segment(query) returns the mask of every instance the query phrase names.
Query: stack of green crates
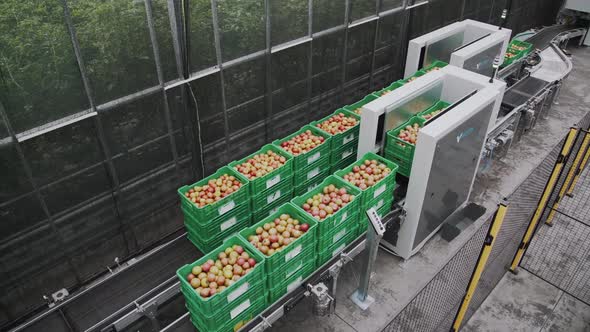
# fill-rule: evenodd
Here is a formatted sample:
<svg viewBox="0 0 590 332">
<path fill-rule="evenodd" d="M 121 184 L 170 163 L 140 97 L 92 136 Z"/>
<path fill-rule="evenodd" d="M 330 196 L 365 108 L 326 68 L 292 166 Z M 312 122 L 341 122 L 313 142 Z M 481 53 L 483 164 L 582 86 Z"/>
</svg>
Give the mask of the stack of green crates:
<svg viewBox="0 0 590 332">
<path fill-rule="evenodd" d="M 422 127 L 426 121 L 416 115 L 405 123 L 395 129 L 392 130 L 387 133 L 387 139 L 385 149 L 385 158 L 394 162 L 399 166 L 398 172 L 404 176 L 409 177 L 410 175 L 415 149 L 415 145 L 407 142 L 397 137 L 401 130 L 408 126 L 418 123 Z"/>
<path fill-rule="evenodd" d="M 273 142 L 274 145 L 280 148 L 281 144 L 302 133 L 309 130 L 315 135 L 324 137 L 325 140 L 322 144 L 307 152 L 293 157 L 294 189 L 293 195 L 296 196 L 306 192 L 313 188 L 323 181 L 330 173 L 331 137 L 331 136 L 311 125 L 305 125 L 298 131 L 287 137 Z"/>
<path fill-rule="evenodd" d="M 218 247 L 194 263 L 186 265 L 177 270 L 176 274 L 180 281 L 180 289 L 185 298 L 186 305 L 193 325 L 200 331 L 227 332 L 234 331 L 238 329 L 265 309 L 267 305 L 265 273 L 265 260 L 263 255 L 256 251 L 251 249 L 247 243 L 241 237 L 235 236 L 227 240 L 222 246 Z M 210 259 L 214 261 L 218 260 L 218 254 L 227 248 L 235 245 L 241 246 L 257 263 L 252 270 L 221 292 L 207 298 L 201 297 L 186 279 L 194 266 L 203 264 Z"/>
<path fill-rule="evenodd" d="M 202 252 L 208 252 L 220 245 L 224 240 L 250 224 L 251 219 L 250 196 L 249 182 L 240 174 L 229 167 L 225 166 L 210 176 L 201 180 L 194 184 L 181 187 L 177 191 L 181 199 L 181 206 L 184 216 L 184 221 L 189 240 Z M 225 174 L 233 176 L 243 184 L 240 189 L 218 201 L 200 208 L 191 201 L 185 194 L 192 188 L 203 186 L 207 184 L 209 180 L 216 179 Z"/>
<path fill-rule="evenodd" d="M 240 236 L 247 241 L 249 237 L 256 234 L 256 229 L 267 223 L 271 223 L 283 214 L 287 214 L 292 218 L 298 220 L 300 225 L 306 223 L 310 226 L 308 230 L 283 249 L 275 253 L 271 256 L 266 256 L 265 263 L 265 270 L 267 277 L 268 300 L 271 304 L 288 292 L 300 285 L 313 271 L 315 267 L 318 222 L 308 214 L 298 209 L 291 203 L 286 203 L 278 208 L 276 212 L 252 226 L 241 231 Z M 252 250 L 257 250 L 250 243 L 249 244 Z"/>
<path fill-rule="evenodd" d="M 323 191 L 323 188 L 331 184 L 335 185 L 338 188 L 346 188 L 348 193 L 355 196 L 353 200 L 330 216 L 318 222 L 317 241 L 317 266 L 321 266 L 328 260 L 337 254 L 347 245 L 353 241 L 358 233 L 358 225 L 359 209 L 361 205 L 361 191 L 357 188 L 337 177 L 332 175 L 327 178 L 315 189 L 299 197 L 295 197 L 291 202 L 304 213 L 302 206 L 308 199 Z"/>
<path fill-rule="evenodd" d="M 396 174 L 398 169 L 398 165 L 386 159 L 371 152 L 366 154 L 358 161 L 346 168 L 335 173 L 336 176 L 344 180 L 344 176 L 352 171 L 355 166 L 360 166 L 367 160 L 376 160 L 381 163 L 386 165 L 392 172 L 382 179 L 374 185 L 365 189 L 366 190 L 359 189 L 361 192 L 360 197 L 359 226 L 358 233 L 364 233 L 367 229 L 368 223 L 368 219 L 365 212 L 371 208 L 375 208 L 380 217 L 382 217 L 391 211 L 393 200 L 393 195 L 396 184 Z"/>
<path fill-rule="evenodd" d="M 417 114 L 418 117 L 426 122 L 430 121 L 433 118 L 426 119 L 425 116 L 437 111 L 442 110 L 443 110 L 451 105 L 450 104 L 444 101 L 439 101 L 429 108 Z"/>
<path fill-rule="evenodd" d="M 358 121 L 357 125 L 341 133 L 332 135 L 322 131 L 324 133 L 331 136 L 331 156 L 328 167 L 330 168 L 330 173 L 347 166 L 356 160 L 356 154 L 358 146 L 360 126 L 360 116 L 343 108 L 342 108 L 337 110 L 332 114 L 317 121 L 311 123 L 312 126 L 316 127 L 323 122 L 336 115 L 342 112 L 345 116 L 354 118 Z"/>
<path fill-rule="evenodd" d="M 253 179 L 249 181 L 253 222 L 255 222 L 267 216 L 281 205 L 289 201 L 293 196 L 293 157 L 282 149 L 272 144 L 267 144 L 258 151 L 240 160 L 230 163 L 229 166 L 233 169 L 249 160 L 256 155 L 266 153 L 270 150 L 287 159 L 286 163 L 279 168 L 261 177 Z"/>
</svg>

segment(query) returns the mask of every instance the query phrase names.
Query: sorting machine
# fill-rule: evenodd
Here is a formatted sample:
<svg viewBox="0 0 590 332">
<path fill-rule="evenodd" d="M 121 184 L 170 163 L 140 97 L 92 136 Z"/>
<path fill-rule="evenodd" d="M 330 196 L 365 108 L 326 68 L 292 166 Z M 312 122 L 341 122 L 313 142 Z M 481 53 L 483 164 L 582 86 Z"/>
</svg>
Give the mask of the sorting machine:
<svg viewBox="0 0 590 332">
<path fill-rule="evenodd" d="M 546 28 L 536 32 L 528 41 L 533 43 L 535 50 L 529 55 L 500 70 L 495 77 L 494 60 L 502 59 L 511 34 L 508 30 L 473 21 L 465 20 L 410 41 L 405 77 L 421 67 L 438 60 L 450 62 L 450 66 L 426 74 L 363 107 L 358 152 L 359 157 L 369 151 L 380 151 L 383 147 L 385 133 L 414 115 L 413 105 L 434 100 L 444 100 L 452 104 L 422 128 L 419 134 L 409 180 L 400 182 L 393 209 L 382 221 L 384 230 L 382 245 L 406 260 L 416 253 L 439 228 L 468 205 L 474 178 L 482 164 L 505 154 L 510 145 L 533 128 L 537 120 L 547 115 L 563 81 L 572 69 L 572 63 L 561 48 L 569 39 L 586 36 L 586 29 L 563 25 Z M 334 298 L 340 269 L 368 247 L 378 245 L 363 235 L 359 237 L 295 288 L 242 327 L 241 331 L 264 331 L 306 297 L 313 299 L 313 313 L 324 315 L 334 311 Z M 138 324 L 150 325 L 154 331 L 194 331 L 188 313 L 175 311 L 161 324 L 158 315 L 168 303 L 183 300 L 174 277 L 93 326 L 90 331 L 116 331 L 137 330 Z M 46 313 L 16 329 L 20 330 L 37 323 L 45 316 L 71 299 L 67 298 L 60 303 L 53 303 Z M 171 244 L 158 249 L 155 253 L 175 247 Z M 140 259 L 133 264 L 142 265 Z"/>
</svg>

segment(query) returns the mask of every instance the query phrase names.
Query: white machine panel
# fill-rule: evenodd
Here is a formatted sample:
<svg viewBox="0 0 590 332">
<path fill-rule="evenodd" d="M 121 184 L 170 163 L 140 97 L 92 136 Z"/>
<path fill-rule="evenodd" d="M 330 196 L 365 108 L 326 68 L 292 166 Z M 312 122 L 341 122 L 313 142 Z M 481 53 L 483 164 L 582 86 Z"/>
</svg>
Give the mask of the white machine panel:
<svg viewBox="0 0 590 332">
<path fill-rule="evenodd" d="M 412 40 L 409 42 L 404 77 L 409 77 L 421 68 L 425 67 L 437 60 L 443 61 L 455 66 L 477 72 L 486 76 L 491 76 L 493 72 L 492 66 L 494 58 L 498 57 L 503 59 L 511 37 L 511 29 L 500 29 L 496 26 L 472 20 L 466 20 L 454 23 Z"/>
</svg>

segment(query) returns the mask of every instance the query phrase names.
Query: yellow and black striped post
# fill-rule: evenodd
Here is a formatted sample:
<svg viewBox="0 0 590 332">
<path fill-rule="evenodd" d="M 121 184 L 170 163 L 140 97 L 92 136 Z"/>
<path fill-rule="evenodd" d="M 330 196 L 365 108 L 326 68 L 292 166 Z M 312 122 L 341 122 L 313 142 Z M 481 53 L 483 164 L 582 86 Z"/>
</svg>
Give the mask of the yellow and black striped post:
<svg viewBox="0 0 590 332">
<path fill-rule="evenodd" d="M 451 331 L 454 332 L 458 331 L 462 323 L 472 298 L 484 270 L 497 236 L 504 220 L 507 209 L 507 204 L 504 202 L 499 205 L 494 217 L 490 226 L 474 270 L 461 304 L 455 318 Z"/>
<path fill-rule="evenodd" d="M 577 183 L 581 174 L 585 168 L 590 158 L 590 147 L 588 147 L 584 152 L 584 156 L 581 163 L 579 165 L 576 169 L 575 172 L 573 181 L 569 184 L 566 195 L 571 197 Z M 589 135 L 588 131 L 585 135 Z M 582 149 L 579 150 L 582 151 Z"/>
<path fill-rule="evenodd" d="M 575 128 L 570 128 L 569 132 L 563 145 L 552 172 L 548 180 L 533 216 L 530 221 L 526 231 L 510 266 L 509 270 L 516 274 L 516 270 L 526 250 L 535 231 L 537 225 L 547 205 L 549 199 L 558 180 L 565 163 L 574 143 L 578 130 Z"/>
<path fill-rule="evenodd" d="M 584 138 L 580 147 L 576 152 L 574 162 L 569 170 L 565 180 L 562 186 L 559 191 L 559 193 L 555 200 L 547 218 L 545 223 L 550 226 L 552 225 L 552 221 L 557 210 L 559 206 L 561 200 L 570 186 L 570 184 L 576 175 L 579 169 L 579 166 L 584 154 L 584 152 L 590 143 L 590 133 L 586 132 Z"/>
</svg>

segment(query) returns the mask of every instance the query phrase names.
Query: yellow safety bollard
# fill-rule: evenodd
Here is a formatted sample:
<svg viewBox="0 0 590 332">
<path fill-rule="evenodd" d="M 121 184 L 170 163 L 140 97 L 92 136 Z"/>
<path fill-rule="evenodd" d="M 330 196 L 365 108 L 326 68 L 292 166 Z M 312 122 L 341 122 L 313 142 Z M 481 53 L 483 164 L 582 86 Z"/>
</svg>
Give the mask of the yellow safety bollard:
<svg viewBox="0 0 590 332">
<path fill-rule="evenodd" d="M 554 167 L 540 199 L 534 214 L 529 224 L 509 269 L 511 272 L 515 273 L 518 266 L 529 244 L 538 223 L 544 211 L 546 206 L 560 175 L 564 165 L 570 152 L 576 137 L 578 129 L 574 128 L 570 128 L 570 129 Z"/>
<path fill-rule="evenodd" d="M 451 331 L 454 332 L 458 331 L 461 325 L 470 303 L 473 295 L 474 294 L 491 252 L 497 236 L 504 220 L 506 214 L 507 208 L 506 204 L 504 202 L 499 205 L 489 229 L 480 254 L 466 292 L 455 318 Z"/>
<path fill-rule="evenodd" d="M 578 151 L 576 151 L 576 155 L 572 166 L 568 172 L 567 176 L 553 205 L 545 223 L 551 226 L 555 214 L 561 200 L 568 190 L 572 181 L 577 174 L 576 174 L 584 153 L 582 152 L 587 150 L 586 149 L 590 143 L 590 133 L 585 133 L 583 141 Z"/>
</svg>

